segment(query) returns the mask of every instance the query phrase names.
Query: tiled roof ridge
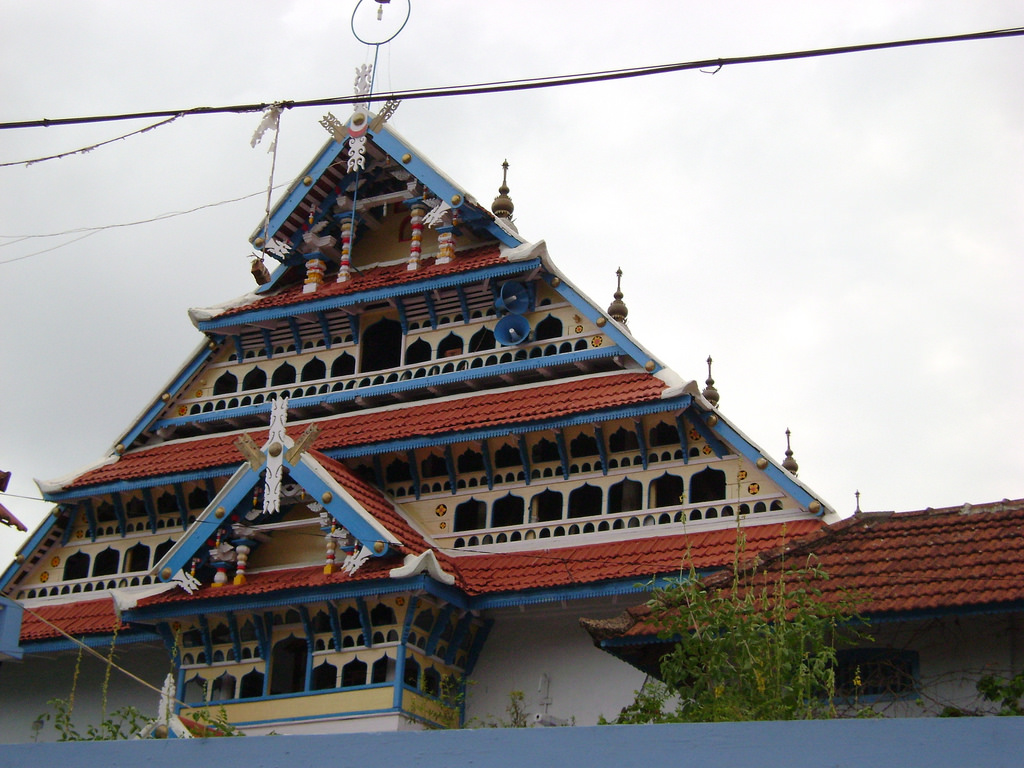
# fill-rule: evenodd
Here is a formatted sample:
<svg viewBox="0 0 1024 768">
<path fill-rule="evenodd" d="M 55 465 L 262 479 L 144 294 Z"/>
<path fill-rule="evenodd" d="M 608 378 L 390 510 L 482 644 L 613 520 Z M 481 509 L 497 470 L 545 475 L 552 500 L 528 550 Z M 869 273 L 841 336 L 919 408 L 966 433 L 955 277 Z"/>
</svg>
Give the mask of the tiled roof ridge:
<svg viewBox="0 0 1024 768">
<path fill-rule="evenodd" d="M 298 305 L 332 297 L 355 294 L 363 290 L 403 285 L 421 280 L 464 272 L 491 264 L 474 264 L 470 260 L 482 260 L 488 257 L 494 258 L 494 263 L 502 263 L 507 260 L 501 254 L 500 244 L 495 241 L 455 251 L 455 259 L 445 264 L 436 264 L 436 256 L 428 256 L 421 259 L 419 269 L 409 270 L 402 260 L 376 264 L 365 270 L 354 271 L 348 281 L 341 283 L 326 280 L 318 291 L 303 294 L 303 282 L 290 282 L 279 290 L 272 293 L 258 295 L 255 301 L 241 305 L 228 307 L 216 315 L 216 319 L 239 315 L 265 308 Z"/>
</svg>

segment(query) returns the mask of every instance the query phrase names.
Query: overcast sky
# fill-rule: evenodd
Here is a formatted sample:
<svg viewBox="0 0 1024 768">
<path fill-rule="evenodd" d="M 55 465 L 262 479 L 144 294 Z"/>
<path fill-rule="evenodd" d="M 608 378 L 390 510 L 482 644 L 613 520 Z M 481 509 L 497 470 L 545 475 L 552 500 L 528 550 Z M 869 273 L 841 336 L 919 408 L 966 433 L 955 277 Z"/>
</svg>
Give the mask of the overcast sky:
<svg viewBox="0 0 1024 768">
<path fill-rule="evenodd" d="M 1024 497 L 1024 427 L 1020 391 L 1024 375 L 1024 37 L 679 73 L 551 90 L 402 103 L 391 122 L 401 134 L 482 203 L 491 203 L 506 157 L 517 225 L 526 239 L 547 241 L 553 260 L 603 307 L 611 301 L 619 265 L 632 333 L 680 375 L 703 382 L 710 353 L 723 412 L 769 454 L 782 459 L 788 426 L 801 479 L 844 515 L 852 512 L 857 489 L 865 510 L 907 510 Z M 37 497 L 33 478 L 53 479 L 99 458 L 181 365 L 201 339 L 185 310 L 217 303 L 252 289 L 247 238 L 262 217 L 262 196 L 148 224 L 52 237 L 42 235 L 137 221 L 267 191 L 271 156 L 249 145 L 259 114 L 190 117 L 82 155 L 0 170 L 0 314 L 4 339 L 0 378 L 0 468 L 14 472 L 9 492 Z M 350 95 L 355 67 L 372 56 L 350 33 L 351 0 L 140 3 L 0 0 L 0 122 Z M 380 50 L 376 90 L 441 86 L 973 32 L 1024 25 L 1021 2 L 883 0 L 739 2 L 414 2 L 402 35 Z M 0 164 L 70 151 L 144 127 L 153 121 L 0 131 Z M 283 114 L 275 183 L 290 182 L 325 142 L 320 109 L 296 109 Z M 2 502 L 32 528 L 48 513 L 48 505 L 5 496 Z M 24 537 L 2 529 L 0 557 L 5 562 Z M 385 21 L 401 11 L 403 0 L 392 0 Z"/>
</svg>

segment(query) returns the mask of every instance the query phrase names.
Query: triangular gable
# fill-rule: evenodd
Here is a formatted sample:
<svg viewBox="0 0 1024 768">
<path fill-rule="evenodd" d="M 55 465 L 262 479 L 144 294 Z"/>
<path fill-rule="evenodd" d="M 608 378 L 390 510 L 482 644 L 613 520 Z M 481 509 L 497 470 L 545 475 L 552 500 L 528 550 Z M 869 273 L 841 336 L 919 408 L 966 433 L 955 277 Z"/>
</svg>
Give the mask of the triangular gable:
<svg viewBox="0 0 1024 768">
<path fill-rule="evenodd" d="M 327 211 L 356 182 L 357 172 L 347 172 L 346 163 L 338 160 L 347 155 L 349 142 L 330 139 L 293 183 L 280 202 L 272 209 L 268 223 L 262 222 L 249 239 L 257 249 L 273 241 L 296 245 L 310 210 Z M 399 183 L 413 179 L 430 191 L 454 211 L 462 225 L 483 232 L 505 245 L 512 247 L 519 245 L 522 240 L 497 223 L 492 215 L 386 123 L 375 130 L 368 130 L 366 136 L 372 163 L 377 167 L 388 166 L 388 171 Z M 393 198 L 398 201 L 415 197 L 408 189 L 395 184 Z M 273 286 L 278 274 L 266 288 Z"/>
<path fill-rule="evenodd" d="M 229 530 L 234 538 L 245 541 L 247 546 L 258 545 L 259 533 L 254 541 L 248 540 L 261 518 L 279 512 L 279 501 L 272 496 L 281 493 L 281 482 L 285 473 L 314 500 L 310 506 L 345 531 L 357 543 L 348 566 L 354 569 L 369 557 L 382 557 L 403 544 L 316 458 L 304 450 L 315 436 L 315 430 L 308 431 L 296 442 L 285 433 L 282 415 L 288 407 L 285 400 L 278 408 L 271 426 L 271 435 L 261 450 L 244 435 L 235 445 L 248 460 L 240 466 L 180 539 L 154 567 L 153 571 L 161 581 L 167 583 L 177 581 L 190 590 L 196 584 L 186 573 L 190 562 L 197 557 L 204 559 L 211 540 L 220 541 L 219 535 Z M 260 510 L 244 506 L 261 484 L 265 487 L 264 508 Z M 244 581 L 244 564 L 240 572 Z"/>
</svg>

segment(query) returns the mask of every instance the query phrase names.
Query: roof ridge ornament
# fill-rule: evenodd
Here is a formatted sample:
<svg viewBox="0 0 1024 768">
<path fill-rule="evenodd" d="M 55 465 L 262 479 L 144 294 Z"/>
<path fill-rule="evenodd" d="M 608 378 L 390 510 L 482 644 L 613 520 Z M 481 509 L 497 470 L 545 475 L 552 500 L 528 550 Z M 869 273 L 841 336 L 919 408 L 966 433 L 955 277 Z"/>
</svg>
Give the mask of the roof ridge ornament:
<svg viewBox="0 0 1024 768">
<path fill-rule="evenodd" d="M 794 475 L 798 474 L 799 466 L 793 456 L 793 452 L 790 446 L 790 440 L 791 432 L 788 427 L 785 432 L 786 436 L 787 446 L 785 453 L 785 458 L 782 463 L 782 467 Z"/>
<path fill-rule="evenodd" d="M 717 408 L 720 399 L 720 395 L 718 391 L 714 386 L 715 382 L 712 376 L 711 366 L 713 361 L 710 354 L 706 361 L 708 366 L 708 376 L 705 383 L 706 387 L 701 393 L 704 398 L 709 401 L 712 406 Z"/>
<path fill-rule="evenodd" d="M 508 194 L 510 190 L 507 184 L 507 173 L 509 166 L 507 159 L 502 162 L 503 174 L 503 179 L 498 191 L 499 193 L 492 203 L 491 208 L 492 212 L 496 217 L 506 219 L 511 222 L 514 209 L 514 205 Z"/>
<path fill-rule="evenodd" d="M 613 301 L 609 306 L 607 310 L 608 314 L 615 320 L 623 324 L 627 323 L 628 309 L 622 300 L 624 295 L 621 290 L 621 279 L 623 274 L 621 267 L 616 270 L 617 282 L 617 288 L 613 295 Z"/>
</svg>

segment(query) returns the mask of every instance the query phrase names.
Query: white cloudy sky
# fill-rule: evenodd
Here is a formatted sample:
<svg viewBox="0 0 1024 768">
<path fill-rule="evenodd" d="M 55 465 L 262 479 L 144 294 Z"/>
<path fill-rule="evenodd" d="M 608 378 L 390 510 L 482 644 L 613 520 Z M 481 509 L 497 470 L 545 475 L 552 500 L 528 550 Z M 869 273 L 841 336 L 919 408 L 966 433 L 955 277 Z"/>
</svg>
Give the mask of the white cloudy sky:
<svg viewBox="0 0 1024 768">
<path fill-rule="evenodd" d="M 851 512 L 859 488 L 864 509 L 915 509 L 1024 496 L 1024 427 L 1019 390 L 1024 375 L 1024 215 L 1024 37 L 674 74 L 563 89 L 403 103 L 391 123 L 481 202 L 493 199 L 506 156 L 519 231 L 532 240 L 545 239 L 556 262 L 602 305 L 609 303 L 619 265 L 634 335 L 682 375 L 703 382 L 710 353 L 724 413 L 767 451 L 781 459 L 789 426 L 802 479 L 842 513 Z M 250 289 L 247 236 L 262 217 L 260 197 L 146 225 L 44 238 L 37 236 L 147 219 L 266 190 L 271 158 L 248 145 L 259 115 L 192 117 L 81 156 L 0 170 L 0 311 L 4 340 L 0 377 L 0 468 L 15 472 L 9 491 L 37 496 L 32 478 L 56 478 L 100 457 L 200 341 L 185 309 L 219 302 Z M 353 0 L 140 3 L 0 0 L 0 122 L 348 95 L 367 50 L 349 32 Z M 893 0 L 669 2 L 414 2 L 403 34 L 380 51 L 377 90 L 439 86 L 982 31 L 1024 25 L 1020 2 Z M 0 164 L 68 151 L 143 127 L 144 121 L 0 132 Z M 327 137 L 317 122 L 324 110 L 303 109 L 283 115 L 277 181 L 297 175 Z M 47 505 L 6 496 L 2 502 L 33 527 L 47 513 Z M 23 537 L 0 529 L 0 556 L 6 559 Z"/>
</svg>

